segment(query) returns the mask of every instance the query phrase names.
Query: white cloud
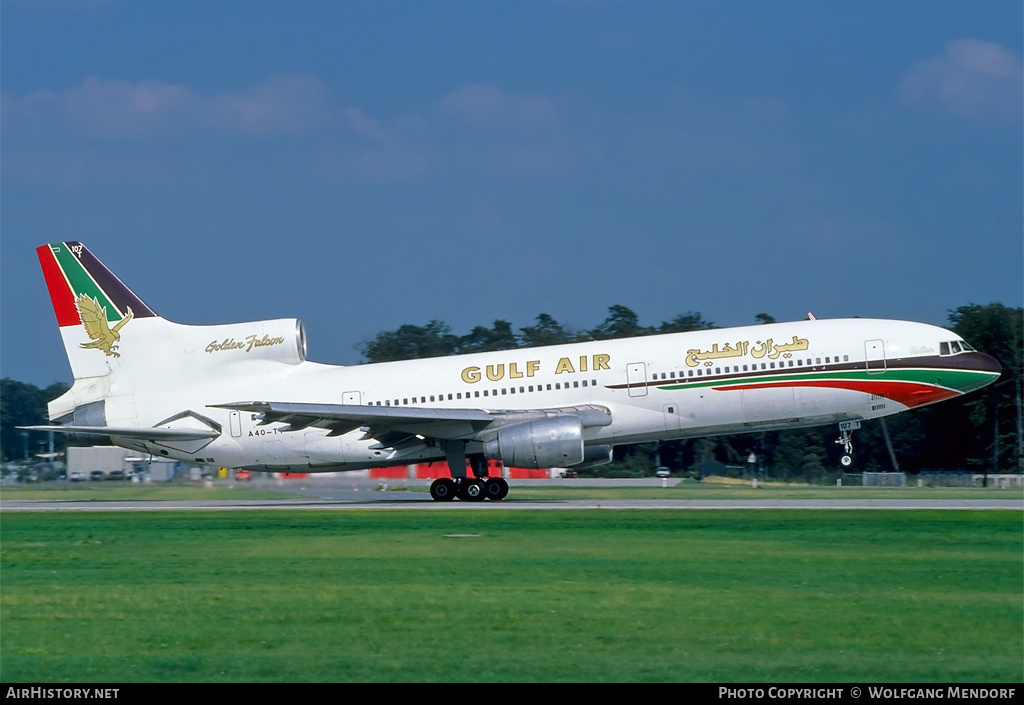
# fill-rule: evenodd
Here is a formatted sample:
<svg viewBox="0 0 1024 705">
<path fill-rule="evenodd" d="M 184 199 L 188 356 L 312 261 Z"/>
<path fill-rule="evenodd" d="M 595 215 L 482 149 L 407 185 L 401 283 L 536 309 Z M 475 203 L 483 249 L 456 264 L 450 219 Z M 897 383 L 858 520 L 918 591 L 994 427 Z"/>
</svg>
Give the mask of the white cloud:
<svg viewBox="0 0 1024 705">
<path fill-rule="evenodd" d="M 504 132 L 527 132 L 548 131 L 559 128 L 558 110 L 553 102 L 541 95 L 518 95 L 505 92 L 492 85 L 468 85 L 441 98 L 437 105 L 439 112 L 449 118 L 488 130 Z"/>
<path fill-rule="evenodd" d="M 920 62 L 905 75 L 900 88 L 901 97 L 910 104 L 937 105 L 959 117 L 972 117 L 1020 115 L 1024 77 L 1020 58 L 1011 51 L 997 44 L 970 38 L 947 42 L 944 54 Z"/>
<path fill-rule="evenodd" d="M 109 139 L 145 136 L 173 136 L 197 130 L 227 131 L 249 135 L 302 134 L 323 124 L 330 118 L 325 103 L 326 90 L 320 81 L 307 75 L 274 75 L 249 91 L 202 96 L 186 87 L 150 80 L 135 83 L 119 80 L 86 79 L 81 85 L 62 91 L 38 90 L 22 98 L 5 97 L 3 107 L 6 126 L 47 131 L 62 129 L 71 133 Z"/>
<path fill-rule="evenodd" d="M 390 147 L 394 146 L 394 139 L 382 126 L 379 121 L 367 115 L 359 108 L 349 108 L 343 112 L 353 130 L 362 135 L 384 146 Z"/>
</svg>

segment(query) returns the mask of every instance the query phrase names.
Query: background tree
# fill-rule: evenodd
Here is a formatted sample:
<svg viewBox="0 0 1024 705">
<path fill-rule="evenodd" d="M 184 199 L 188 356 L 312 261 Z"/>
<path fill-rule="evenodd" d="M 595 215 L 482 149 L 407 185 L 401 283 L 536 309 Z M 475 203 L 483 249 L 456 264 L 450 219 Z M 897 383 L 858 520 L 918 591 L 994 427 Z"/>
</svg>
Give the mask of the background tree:
<svg viewBox="0 0 1024 705">
<path fill-rule="evenodd" d="M 578 334 L 564 327 L 548 314 L 543 313 L 536 316 L 536 325 L 521 328 L 520 339 L 524 347 L 535 347 L 576 342 L 580 339 Z"/>
<path fill-rule="evenodd" d="M 714 329 L 716 327 L 711 321 L 705 321 L 700 313 L 689 311 L 675 317 L 670 321 L 662 322 L 658 329 L 658 333 L 675 333 Z"/>
<path fill-rule="evenodd" d="M 602 340 L 620 338 L 627 338 L 650 335 L 655 332 L 653 328 L 643 327 L 639 325 L 637 314 L 627 307 L 620 305 L 614 305 L 609 308 L 609 315 L 600 325 L 590 331 L 590 337 L 595 340 Z"/>
<path fill-rule="evenodd" d="M 519 342 L 513 331 L 510 323 L 503 320 L 495 320 L 492 328 L 477 326 L 467 335 L 459 339 L 458 353 L 462 354 L 467 353 L 486 352 L 519 348 Z"/>
<path fill-rule="evenodd" d="M 6 378 L 0 381 L 0 453 L 5 461 L 24 458 L 26 443 L 30 456 L 39 451 L 41 443 L 48 442 L 48 434 L 41 432 L 25 432 L 17 427 L 21 426 L 49 424 L 47 403 L 58 397 L 69 389 L 65 383 L 54 383 L 44 389 L 40 389 L 34 385 Z M 55 449 L 63 449 L 64 440 L 61 434 L 55 434 Z M 29 433 L 27 437 L 22 433 Z"/>
<path fill-rule="evenodd" d="M 1021 377 L 1024 366 L 1024 309 L 1007 307 L 997 302 L 986 305 L 969 304 L 948 312 L 951 328 L 976 348 L 995 357 L 1003 367 L 1002 375 L 997 382 L 973 394 L 965 400 L 971 422 L 977 430 L 974 446 L 970 450 L 978 464 L 991 466 L 993 472 L 1024 472 L 1024 422 L 1022 418 L 1024 403 L 1024 382 Z M 977 458 L 981 450 L 983 445 L 988 458 Z"/>
<path fill-rule="evenodd" d="M 408 324 L 403 325 L 395 331 L 387 331 L 380 333 L 372 340 L 360 346 L 360 351 L 370 363 L 452 355 L 459 350 L 460 338 L 452 334 L 448 324 L 433 319 L 425 327 Z"/>
</svg>

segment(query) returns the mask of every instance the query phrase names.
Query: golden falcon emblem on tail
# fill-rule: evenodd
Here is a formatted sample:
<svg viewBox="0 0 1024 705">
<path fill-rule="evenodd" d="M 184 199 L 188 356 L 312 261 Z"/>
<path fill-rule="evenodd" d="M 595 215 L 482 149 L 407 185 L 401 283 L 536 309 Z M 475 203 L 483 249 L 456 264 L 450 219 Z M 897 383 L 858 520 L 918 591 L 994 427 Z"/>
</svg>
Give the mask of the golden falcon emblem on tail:
<svg viewBox="0 0 1024 705">
<path fill-rule="evenodd" d="M 96 298 L 81 294 L 74 300 L 83 326 L 93 342 L 80 344 L 81 348 L 93 348 L 102 350 L 107 356 L 120 357 L 119 353 L 115 352 L 118 346 L 116 344 L 120 339 L 119 330 L 134 317 L 130 307 L 126 308 L 127 315 L 112 328 L 108 325 L 105 307 L 101 306 Z"/>
</svg>

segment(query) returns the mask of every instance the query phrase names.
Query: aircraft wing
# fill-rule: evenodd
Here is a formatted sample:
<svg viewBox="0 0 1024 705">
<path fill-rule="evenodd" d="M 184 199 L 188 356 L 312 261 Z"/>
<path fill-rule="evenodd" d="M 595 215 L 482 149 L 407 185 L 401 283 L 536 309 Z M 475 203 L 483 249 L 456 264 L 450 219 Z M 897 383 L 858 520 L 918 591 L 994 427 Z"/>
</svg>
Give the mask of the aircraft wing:
<svg viewBox="0 0 1024 705">
<path fill-rule="evenodd" d="M 289 424 L 282 431 L 295 431 L 310 427 L 328 429 L 331 436 L 341 435 L 357 429 L 364 429 L 364 438 L 374 438 L 384 447 L 395 448 L 408 446 L 428 438 L 444 440 L 473 439 L 483 430 L 516 422 L 561 415 L 576 415 L 582 417 L 584 426 L 603 426 L 611 423 L 610 411 L 595 405 L 558 409 L 516 410 L 450 409 L 407 407 L 386 407 L 355 405 L 276 402 L 257 402 L 253 401 L 211 405 L 216 408 L 250 412 L 260 415 L 261 425 L 277 422 Z"/>
</svg>

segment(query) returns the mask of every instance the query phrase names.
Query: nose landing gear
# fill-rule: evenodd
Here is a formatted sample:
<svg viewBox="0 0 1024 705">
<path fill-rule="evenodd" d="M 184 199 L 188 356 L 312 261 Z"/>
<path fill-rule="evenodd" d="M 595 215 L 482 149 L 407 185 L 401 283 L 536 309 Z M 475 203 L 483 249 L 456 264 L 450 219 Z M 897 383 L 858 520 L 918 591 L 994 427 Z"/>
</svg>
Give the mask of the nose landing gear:
<svg viewBox="0 0 1024 705">
<path fill-rule="evenodd" d="M 853 461 L 853 456 L 852 431 L 859 429 L 861 425 L 860 421 L 845 421 L 839 423 L 840 438 L 836 439 L 836 443 L 843 446 L 844 453 L 840 460 L 841 465 L 845 468 L 850 467 Z"/>
</svg>

